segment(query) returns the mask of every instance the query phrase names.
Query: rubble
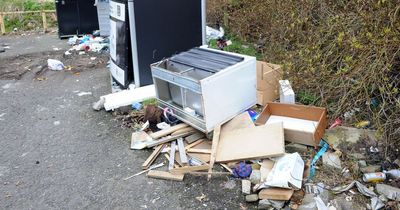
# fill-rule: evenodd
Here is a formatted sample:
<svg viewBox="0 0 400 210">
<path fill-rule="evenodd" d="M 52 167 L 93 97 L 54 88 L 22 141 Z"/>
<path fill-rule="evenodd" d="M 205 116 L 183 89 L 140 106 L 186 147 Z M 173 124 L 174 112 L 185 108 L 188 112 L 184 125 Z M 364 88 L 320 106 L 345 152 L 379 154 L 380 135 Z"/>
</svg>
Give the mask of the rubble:
<svg viewBox="0 0 400 210">
<path fill-rule="evenodd" d="M 339 159 L 338 155 L 332 152 L 325 152 L 322 156 L 323 164 L 327 166 L 339 169 L 342 169 L 340 158 Z"/>
<path fill-rule="evenodd" d="M 363 173 L 370 173 L 377 172 L 381 171 L 381 166 L 379 165 L 370 165 L 368 166 L 359 168 L 361 169 L 359 170 Z"/>
<path fill-rule="evenodd" d="M 243 179 L 242 182 L 242 193 L 248 195 L 251 193 L 251 182 L 248 180 Z"/>
<path fill-rule="evenodd" d="M 400 201 L 400 188 L 393 187 L 385 184 L 377 184 L 376 186 L 376 190 L 379 194 L 383 194 L 384 195 L 388 198 L 392 200 L 399 201 Z"/>
<path fill-rule="evenodd" d="M 246 202 L 255 202 L 259 200 L 258 195 L 259 194 L 249 194 L 251 195 L 246 195 L 245 198 Z"/>
</svg>

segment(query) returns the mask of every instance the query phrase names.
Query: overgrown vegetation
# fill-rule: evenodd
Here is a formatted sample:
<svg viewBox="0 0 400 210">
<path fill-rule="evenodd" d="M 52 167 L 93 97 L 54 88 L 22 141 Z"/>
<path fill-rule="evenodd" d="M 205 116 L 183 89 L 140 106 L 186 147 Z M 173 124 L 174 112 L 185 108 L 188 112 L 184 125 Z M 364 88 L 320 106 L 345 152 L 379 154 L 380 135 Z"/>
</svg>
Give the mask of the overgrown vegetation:
<svg viewBox="0 0 400 210">
<path fill-rule="evenodd" d="M 339 117 L 343 119 L 346 112 L 356 113 L 344 120 L 348 125 L 363 120 L 370 120 L 373 128 L 377 129 L 387 145 L 397 149 L 400 143 L 400 5 L 398 0 L 379 0 L 375 1 L 363 0 L 352 1 L 308 0 L 301 1 L 295 0 L 282 1 L 268 0 L 216 0 L 208 2 L 208 21 L 212 24 L 219 22 L 245 42 L 254 43 L 254 47 L 263 55 L 263 60 L 283 65 L 286 78 L 290 79 L 301 103 L 327 107 L 331 120 Z"/>
<path fill-rule="evenodd" d="M 42 28 L 42 17 L 40 13 L 35 13 L 33 14 L 19 14 L 5 15 L 4 18 L 6 30 L 7 32 L 11 32 L 15 28 L 19 30 L 36 30 Z M 55 5 L 54 1 L 21 0 L 0 0 L 0 12 L 25 11 L 55 10 Z M 55 14 L 47 14 L 47 21 L 49 27 L 54 27 L 57 23 Z"/>
</svg>

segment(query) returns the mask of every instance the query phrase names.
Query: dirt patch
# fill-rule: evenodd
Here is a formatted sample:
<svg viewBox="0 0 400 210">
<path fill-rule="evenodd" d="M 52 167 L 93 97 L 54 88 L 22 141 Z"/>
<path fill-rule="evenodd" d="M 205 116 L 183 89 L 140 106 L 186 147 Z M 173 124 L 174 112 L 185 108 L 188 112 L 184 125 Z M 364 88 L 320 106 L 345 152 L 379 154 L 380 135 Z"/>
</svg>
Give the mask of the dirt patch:
<svg viewBox="0 0 400 210">
<path fill-rule="evenodd" d="M 0 79 L 5 80 L 20 80 L 26 73 L 31 72 L 34 74 L 33 79 L 37 79 L 41 80 L 45 79 L 44 74 L 49 70 L 47 66 L 47 59 L 55 59 L 59 60 L 64 63 L 66 67 L 65 71 L 69 71 L 73 74 L 79 74 L 80 72 L 95 68 L 104 68 L 107 64 L 109 58 L 108 54 L 104 53 L 100 54 L 99 53 L 85 52 L 85 54 L 81 55 L 77 52 L 73 51 L 71 55 L 65 55 L 63 51 L 52 51 L 48 52 L 44 52 L 22 55 L 6 58 L 0 60 Z"/>
</svg>

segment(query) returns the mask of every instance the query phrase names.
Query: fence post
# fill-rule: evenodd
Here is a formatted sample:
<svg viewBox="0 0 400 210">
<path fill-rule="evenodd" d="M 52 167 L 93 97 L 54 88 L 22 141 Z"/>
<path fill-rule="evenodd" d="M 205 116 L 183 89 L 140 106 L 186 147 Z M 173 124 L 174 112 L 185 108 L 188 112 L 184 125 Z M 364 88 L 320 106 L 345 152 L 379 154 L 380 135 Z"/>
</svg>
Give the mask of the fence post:
<svg viewBox="0 0 400 210">
<path fill-rule="evenodd" d="M 44 32 L 47 32 L 47 23 L 46 14 L 43 10 L 41 13 L 42 14 L 42 18 L 43 24 Z"/>
<path fill-rule="evenodd" d="M 5 34 L 7 32 L 5 30 L 5 26 L 4 17 L 2 13 L 0 13 L 0 26 L 1 34 Z"/>
</svg>

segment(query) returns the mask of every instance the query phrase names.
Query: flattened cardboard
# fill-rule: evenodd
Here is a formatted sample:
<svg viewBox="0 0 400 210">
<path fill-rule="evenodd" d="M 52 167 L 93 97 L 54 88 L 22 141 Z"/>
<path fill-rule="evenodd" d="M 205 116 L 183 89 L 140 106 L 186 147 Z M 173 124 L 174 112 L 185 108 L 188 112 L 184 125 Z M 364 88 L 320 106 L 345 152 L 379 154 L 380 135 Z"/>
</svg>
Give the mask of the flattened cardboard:
<svg viewBox="0 0 400 210">
<path fill-rule="evenodd" d="M 282 123 L 275 123 L 277 124 L 265 125 L 259 126 L 234 130 L 225 133 L 220 140 L 217 151 L 216 158 L 216 162 L 221 163 L 243 160 L 248 160 L 279 156 L 284 154 L 284 138 L 283 127 Z"/>
<path fill-rule="evenodd" d="M 286 104 L 270 102 L 267 103 L 262 112 L 257 119 L 255 123 L 258 126 L 264 125 L 267 122 L 271 115 L 282 116 L 318 122 L 314 132 L 306 132 L 297 130 L 285 129 L 285 141 L 288 141 L 317 147 L 323 135 L 324 135 L 325 129 L 327 127 L 326 110 L 325 108 L 311 106 L 307 106 L 294 104 Z"/>
</svg>

